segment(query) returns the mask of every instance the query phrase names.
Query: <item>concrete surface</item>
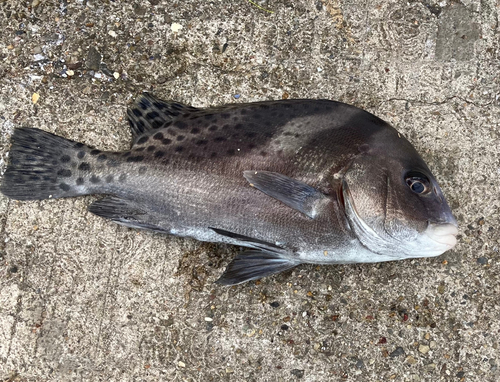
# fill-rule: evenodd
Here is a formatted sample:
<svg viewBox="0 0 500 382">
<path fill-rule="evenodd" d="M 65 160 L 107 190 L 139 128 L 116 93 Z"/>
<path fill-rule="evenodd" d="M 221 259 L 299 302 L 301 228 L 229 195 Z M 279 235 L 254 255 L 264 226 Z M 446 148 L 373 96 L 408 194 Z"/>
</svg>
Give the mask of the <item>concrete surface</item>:
<svg viewBox="0 0 500 382">
<path fill-rule="evenodd" d="M 438 258 L 359 266 L 303 266 L 281 275 L 231 288 L 213 285 L 236 249 L 125 229 L 85 212 L 94 197 L 36 202 L 15 202 L 0 196 L 0 379 L 8 381 L 498 381 L 500 320 L 499 203 L 500 156 L 499 3 L 494 0 L 395 1 L 329 0 L 223 1 L 167 1 L 12 0 L 0 2 L 0 133 L 1 171 L 5 169 L 9 138 L 15 126 L 31 125 L 107 150 L 128 148 L 130 136 L 124 116 L 127 104 L 142 90 L 200 107 L 219 104 L 285 98 L 329 98 L 360 106 L 393 123 L 421 152 L 439 180 L 461 225 L 458 247 Z M 33 93 L 40 94 L 36 104 L 32 102 Z"/>
</svg>

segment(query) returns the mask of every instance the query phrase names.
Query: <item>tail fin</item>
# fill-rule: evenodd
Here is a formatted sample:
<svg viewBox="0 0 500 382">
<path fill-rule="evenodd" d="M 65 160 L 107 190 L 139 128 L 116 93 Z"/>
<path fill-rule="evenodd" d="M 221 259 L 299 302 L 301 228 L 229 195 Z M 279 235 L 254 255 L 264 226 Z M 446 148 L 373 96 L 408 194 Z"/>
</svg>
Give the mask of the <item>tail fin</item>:
<svg viewBox="0 0 500 382">
<path fill-rule="evenodd" d="M 35 200 L 83 195 L 95 192 L 95 187 L 89 187 L 88 182 L 84 182 L 84 178 L 91 173 L 91 165 L 85 160 L 93 154 L 100 153 L 98 150 L 94 150 L 84 145 L 35 128 L 18 128 L 14 132 L 11 140 L 12 144 L 9 155 L 10 162 L 4 175 L 0 190 L 5 195 L 16 200 Z"/>
</svg>

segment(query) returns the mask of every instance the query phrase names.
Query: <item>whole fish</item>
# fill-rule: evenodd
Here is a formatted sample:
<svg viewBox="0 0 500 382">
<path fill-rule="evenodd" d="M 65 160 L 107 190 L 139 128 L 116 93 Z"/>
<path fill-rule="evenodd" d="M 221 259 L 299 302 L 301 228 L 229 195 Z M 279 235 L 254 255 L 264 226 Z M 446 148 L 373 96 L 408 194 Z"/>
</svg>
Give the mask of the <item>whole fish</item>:
<svg viewBox="0 0 500 382">
<path fill-rule="evenodd" d="M 347 104 L 325 100 L 287 100 L 230 105 L 201 109 L 174 102 L 164 102 L 145 92 L 127 112 L 133 137 L 132 148 L 124 152 L 106 152 L 33 128 L 19 128 L 14 131 L 8 166 L 0 190 L 11 199 L 26 200 L 69 197 L 91 194 L 108 195 L 89 206 L 89 211 L 120 224 L 210 242 L 230 243 L 248 248 L 233 258 L 218 283 L 233 285 L 284 271 L 303 263 L 325 264 L 368 263 L 439 255 L 456 245 L 457 224 L 434 176 L 411 144 L 390 125 L 372 114 Z"/>
</svg>

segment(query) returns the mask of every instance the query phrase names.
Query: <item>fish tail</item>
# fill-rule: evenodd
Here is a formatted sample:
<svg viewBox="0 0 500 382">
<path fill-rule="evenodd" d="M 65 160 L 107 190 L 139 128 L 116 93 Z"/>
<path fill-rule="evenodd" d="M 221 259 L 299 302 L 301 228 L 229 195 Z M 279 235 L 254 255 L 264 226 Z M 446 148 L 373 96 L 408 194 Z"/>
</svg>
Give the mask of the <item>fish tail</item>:
<svg viewBox="0 0 500 382">
<path fill-rule="evenodd" d="M 35 128 L 19 128 L 14 131 L 11 141 L 12 145 L 9 154 L 9 164 L 4 175 L 0 189 L 3 194 L 13 199 L 22 200 L 36 200 L 84 195 L 94 193 L 99 193 L 99 186 L 90 182 L 92 165 L 98 161 L 95 154 L 101 152 L 84 145 Z"/>
</svg>

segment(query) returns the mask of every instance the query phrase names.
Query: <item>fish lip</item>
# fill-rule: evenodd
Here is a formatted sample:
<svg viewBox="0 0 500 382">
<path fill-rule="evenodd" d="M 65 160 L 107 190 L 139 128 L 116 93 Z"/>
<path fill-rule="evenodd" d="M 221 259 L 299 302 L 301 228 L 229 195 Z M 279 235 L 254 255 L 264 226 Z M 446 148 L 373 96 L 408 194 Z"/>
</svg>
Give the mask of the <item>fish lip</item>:
<svg viewBox="0 0 500 382">
<path fill-rule="evenodd" d="M 429 223 L 427 228 L 423 233 L 428 237 L 434 242 L 447 247 L 447 250 L 452 249 L 457 243 L 458 227 L 454 218 L 452 222 L 440 223 L 437 224 L 433 223 Z"/>
</svg>

